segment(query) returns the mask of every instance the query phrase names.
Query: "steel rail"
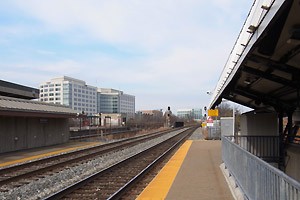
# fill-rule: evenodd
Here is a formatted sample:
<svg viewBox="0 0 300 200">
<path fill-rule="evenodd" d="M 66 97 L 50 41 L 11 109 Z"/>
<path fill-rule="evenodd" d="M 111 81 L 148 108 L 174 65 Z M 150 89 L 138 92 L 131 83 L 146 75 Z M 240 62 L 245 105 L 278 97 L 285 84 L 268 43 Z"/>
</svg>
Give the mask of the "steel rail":
<svg viewBox="0 0 300 200">
<path fill-rule="evenodd" d="M 150 139 L 160 136 L 173 130 L 166 130 L 168 131 L 156 132 L 145 135 L 135 137 L 102 145 L 98 145 L 94 147 L 89 148 L 71 152 L 42 159 L 10 167 L 6 168 L 0 170 L 0 186 L 36 175 L 41 173 L 46 172 L 55 168 L 59 168 L 72 163 L 76 163 L 80 161 L 90 159 L 109 152 L 132 145 Z M 19 171 L 23 172 L 14 176 L 9 177 L 8 174 L 11 173 L 15 173 Z M 26 171 L 25 168 L 31 168 L 29 167 L 35 168 L 34 170 Z M 39 167 L 41 168 L 36 169 L 38 165 L 45 165 Z M 56 162 L 55 164 L 51 164 L 51 162 Z M 72 156 L 76 156 L 75 158 L 71 158 Z M 95 150 L 97 152 L 91 152 Z"/>
<path fill-rule="evenodd" d="M 108 200 L 113 200 L 120 199 L 131 187 L 145 176 L 154 166 L 160 162 L 176 148 L 185 141 L 187 137 L 188 137 L 193 133 L 195 129 L 192 129 L 192 132 L 183 137 L 174 144 L 162 154 L 152 162 L 144 169 L 138 174 L 129 181 L 121 188 L 108 198 Z"/>
<path fill-rule="evenodd" d="M 93 174 L 67 187 L 62 189 L 59 191 L 43 199 L 48 200 L 59 199 L 75 191 L 76 190 L 81 188 L 99 177 L 103 176 L 104 174 L 113 170 L 117 168 L 121 165 L 126 163 L 130 163 L 130 161 L 139 157 L 153 150 L 157 149 L 159 145 L 167 144 L 170 140 L 175 138 L 182 134 L 185 134 L 183 138 L 185 138 L 193 133 L 195 129 L 194 128 L 190 128 L 187 130 L 183 131 L 183 132 L 176 135 L 151 147 L 128 158 L 124 159 L 113 165 Z M 142 169 L 139 173 L 122 187 L 118 189 L 114 192 L 110 198 L 115 199 L 119 197 L 119 195 L 123 194 L 128 188 L 132 186 L 132 184 L 140 178 L 149 170 L 153 167 L 155 163 L 156 163 L 164 157 L 167 153 L 163 152 L 159 157 L 161 158 L 155 158 L 156 162 L 152 161 L 150 165 L 149 163 L 146 168 Z M 170 151 L 170 146 L 168 149 L 169 153 Z M 182 138 L 180 140 L 182 143 Z M 175 143 L 179 144 L 178 142 Z"/>
</svg>

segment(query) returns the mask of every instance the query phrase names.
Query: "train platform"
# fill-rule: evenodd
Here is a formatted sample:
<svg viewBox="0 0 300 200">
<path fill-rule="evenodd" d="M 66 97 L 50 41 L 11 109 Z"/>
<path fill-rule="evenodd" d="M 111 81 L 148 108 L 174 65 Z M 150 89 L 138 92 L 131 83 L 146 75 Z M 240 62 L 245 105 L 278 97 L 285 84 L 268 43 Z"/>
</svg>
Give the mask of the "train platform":
<svg viewBox="0 0 300 200">
<path fill-rule="evenodd" d="M 147 200 L 154 199 L 167 199 L 171 200 L 182 199 L 187 199 L 191 200 L 196 199 L 223 199 L 227 200 L 234 199 L 220 168 L 221 160 L 221 140 L 204 140 L 201 127 L 194 132 L 194 133 L 189 140 L 185 142 L 169 161 L 160 172 L 144 190 L 138 197 L 137 199 Z M 64 144 L 19 151 L 0 154 L 0 168 L 42 158 L 89 147 L 101 144 L 101 142 L 70 142 Z"/>
<path fill-rule="evenodd" d="M 156 199 L 179 200 L 183 199 L 194 200 L 202 199 L 207 200 L 219 199 L 226 200 L 234 199 L 228 184 L 220 168 L 221 162 L 221 140 L 202 140 L 202 131 L 200 127 L 187 142 L 185 142 L 169 161 L 138 197 L 139 200 L 152 200 Z"/>
<path fill-rule="evenodd" d="M 31 149 L 21 150 L 13 152 L 3 153 L 0 154 L 0 168 L 1 168 L 13 165 L 20 163 L 28 162 L 33 160 L 37 160 L 42 158 L 60 154 L 73 151 L 76 150 L 86 148 L 97 145 L 101 144 L 101 142 L 69 142 L 67 143 L 44 147 L 33 148 Z"/>
</svg>

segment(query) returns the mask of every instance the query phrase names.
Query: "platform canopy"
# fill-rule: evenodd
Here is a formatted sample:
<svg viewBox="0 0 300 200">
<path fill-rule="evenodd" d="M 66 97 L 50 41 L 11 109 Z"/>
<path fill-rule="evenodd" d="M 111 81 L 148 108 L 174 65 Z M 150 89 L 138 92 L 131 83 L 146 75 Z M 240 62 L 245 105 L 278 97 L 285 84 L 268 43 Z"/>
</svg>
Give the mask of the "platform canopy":
<svg viewBox="0 0 300 200">
<path fill-rule="evenodd" d="M 76 117 L 77 115 L 76 111 L 73 110 L 68 107 L 61 105 L 46 103 L 30 100 L 26 100 L 8 97 L 0 96 L 0 116 L 12 116 L 33 117 L 40 117 L 61 118 L 67 118 Z"/>
<path fill-rule="evenodd" d="M 15 83 L 9 82 L 2 80 L 0 80 L 0 96 L 6 96 L 15 98 L 26 99 L 38 99 L 39 97 L 39 89 L 34 88 L 21 85 Z"/>
<path fill-rule="evenodd" d="M 220 104 L 223 98 L 257 110 L 278 111 L 291 111 L 295 109 L 300 96 L 296 94 L 300 86 L 300 10 L 300 5 L 298 0 L 270 0 L 268 1 L 255 1 L 250 11 L 246 21 L 234 46 L 226 63 L 217 85 L 212 95 L 212 99 L 209 107 L 213 108 Z"/>
</svg>

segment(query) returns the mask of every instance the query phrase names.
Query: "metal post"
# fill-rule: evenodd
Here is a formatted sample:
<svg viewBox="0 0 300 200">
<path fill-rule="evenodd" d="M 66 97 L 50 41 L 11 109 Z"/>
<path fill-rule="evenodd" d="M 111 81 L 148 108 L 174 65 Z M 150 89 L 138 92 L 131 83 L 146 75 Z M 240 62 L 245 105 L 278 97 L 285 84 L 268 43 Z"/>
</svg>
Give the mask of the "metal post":
<svg viewBox="0 0 300 200">
<path fill-rule="evenodd" d="M 110 135 L 112 131 L 111 130 L 111 116 L 110 119 Z"/>
<path fill-rule="evenodd" d="M 279 169 L 282 169 L 280 170 L 285 171 L 285 149 L 284 144 L 283 121 L 283 113 L 284 112 L 280 111 L 278 117 L 279 125 L 278 129 L 279 127 L 279 157 L 280 155 L 279 160 L 278 166 L 279 164 Z"/>
<path fill-rule="evenodd" d="M 235 127 L 235 110 L 233 105 L 232 109 L 233 117 L 233 135 L 236 141 Z"/>
<path fill-rule="evenodd" d="M 79 115 L 80 125 L 79 123 L 80 127 L 80 131 L 81 129 L 81 117 Z"/>
</svg>

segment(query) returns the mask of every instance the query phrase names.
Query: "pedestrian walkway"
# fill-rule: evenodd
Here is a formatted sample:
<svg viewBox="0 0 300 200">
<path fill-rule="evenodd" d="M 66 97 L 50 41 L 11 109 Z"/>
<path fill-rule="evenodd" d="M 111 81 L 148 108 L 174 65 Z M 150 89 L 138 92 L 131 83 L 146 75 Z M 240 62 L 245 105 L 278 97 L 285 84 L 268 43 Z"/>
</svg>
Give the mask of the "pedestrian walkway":
<svg viewBox="0 0 300 200">
<path fill-rule="evenodd" d="M 221 140 L 206 140 L 198 139 L 196 140 L 189 140 L 178 150 L 161 171 L 145 189 L 139 196 L 138 199 L 146 200 L 155 199 L 180 200 L 184 199 L 187 200 L 215 200 L 219 199 L 226 200 L 230 200 L 234 199 L 231 193 L 228 185 L 224 177 L 220 168 L 221 160 Z"/>
</svg>

